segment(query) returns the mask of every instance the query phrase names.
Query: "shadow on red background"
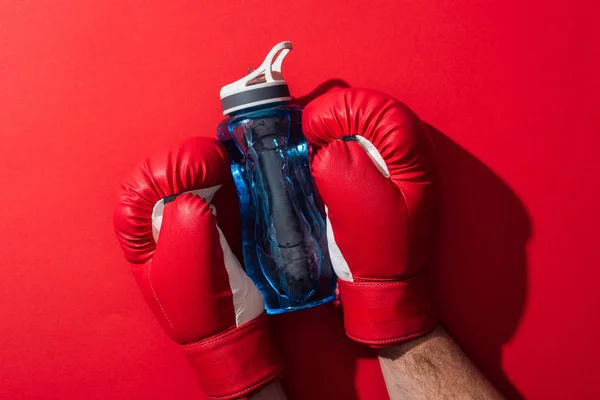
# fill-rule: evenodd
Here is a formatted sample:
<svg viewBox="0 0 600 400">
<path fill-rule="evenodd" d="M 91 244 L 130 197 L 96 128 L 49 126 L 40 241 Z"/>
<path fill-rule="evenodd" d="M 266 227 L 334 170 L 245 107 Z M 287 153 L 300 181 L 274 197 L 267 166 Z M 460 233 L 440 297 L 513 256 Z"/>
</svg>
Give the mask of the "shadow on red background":
<svg viewBox="0 0 600 400">
<path fill-rule="evenodd" d="M 530 220 L 522 203 L 511 189 L 483 163 L 431 125 L 427 125 L 435 146 L 439 171 L 438 237 L 433 269 L 437 297 L 442 323 L 497 388 L 509 399 L 523 399 L 522 395 L 505 374 L 502 367 L 502 346 L 510 340 L 518 326 L 524 307 L 527 291 L 526 245 L 531 232 Z M 351 342 L 344 335 L 340 310 L 330 305 L 294 314 L 292 322 L 286 314 L 274 319 L 274 327 L 286 360 L 287 374 L 309 377 L 305 383 L 290 379 L 284 380 L 284 385 L 293 398 L 332 398 L 353 400 L 359 398 L 379 399 L 387 397 L 374 351 Z M 295 103 L 304 106 L 318 96 L 335 88 L 350 86 L 344 81 L 337 78 L 323 83 L 308 95 L 295 99 Z M 378 388 L 377 393 L 357 394 L 361 390 L 352 385 L 359 363 L 366 363 L 361 372 L 367 371 L 370 390 Z"/>
<path fill-rule="evenodd" d="M 464 149 L 433 127 L 428 125 L 436 149 L 440 188 L 437 250 L 435 256 L 434 274 L 438 304 L 443 324 L 475 363 L 504 395 L 511 399 L 523 399 L 522 395 L 510 381 L 502 369 L 502 346 L 510 341 L 520 321 L 527 296 L 526 244 L 531 233 L 531 223 L 525 207 L 512 190 L 486 166 Z"/>
<path fill-rule="evenodd" d="M 291 314 L 283 314 L 271 319 L 285 365 L 285 376 L 282 382 L 289 400 L 319 400 L 334 399 L 347 400 L 368 399 L 378 400 L 388 399 L 387 393 L 375 351 L 367 347 L 354 342 L 347 338 L 344 331 L 341 309 L 330 303 L 319 307 Z M 360 383 L 355 379 L 357 368 L 362 369 Z M 296 379 L 303 376 L 304 380 Z"/>
</svg>

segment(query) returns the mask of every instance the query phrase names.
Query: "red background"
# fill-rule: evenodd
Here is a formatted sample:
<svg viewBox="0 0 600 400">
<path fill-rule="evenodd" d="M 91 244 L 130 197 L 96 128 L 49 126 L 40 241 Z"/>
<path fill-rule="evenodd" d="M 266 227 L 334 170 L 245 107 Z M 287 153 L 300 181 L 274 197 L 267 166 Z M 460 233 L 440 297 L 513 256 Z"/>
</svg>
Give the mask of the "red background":
<svg viewBox="0 0 600 400">
<path fill-rule="evenodd" d="M 399 97 L 432 126 L 440 160 L 443 202 L 435 273 L 443 322 L 480 367 L 510 398 L 595 398 L 599 352 L 596 340 L 600 333 L 598 282 L 600 275 L 598 255 L 598 155 L 600 115 L 598 99 L 600 60 L 597 2 L 540 1 L 263 1 L 4 1 L 0 3 L 0 379 L 0 399 L 193 399 L 201 397 L 195 380 L 178 348 L 163 334 L 142 299 L 113 236 L 111 216 L 116 189 L 126 172 L 146 155 L 192 135 L 213 135 L 220 116 L 218 93 L 220 86 L 240 77 L 248 67 L 258 65 L 273 44 L 288 39 L 296 45 L 283 68 L 294 94 L 302 97 L 331 86 L 347 84 L 378 89 Z M 374 354 L 344 339 L 339 312 L 327 307 L 274 320 L 290 364 L 286 386 L 300 398 L 377 399 L 385 396 Z M 298 359 L 308 354 L 315 360 L 312 365 Z"/>
</svg>

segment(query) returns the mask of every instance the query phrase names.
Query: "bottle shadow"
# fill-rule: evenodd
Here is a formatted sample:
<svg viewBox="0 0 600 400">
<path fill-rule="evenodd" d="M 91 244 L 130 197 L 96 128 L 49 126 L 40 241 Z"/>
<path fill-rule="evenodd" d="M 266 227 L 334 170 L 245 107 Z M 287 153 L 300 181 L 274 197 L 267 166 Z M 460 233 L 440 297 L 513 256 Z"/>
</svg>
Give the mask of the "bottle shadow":
<svg viewBox="0 0 600 400">
<path fill-rule="evenodd" d="M 284 362 L 285 372 L 282 384 L 288 400 L 327 400 L 331 399 L 350 400 L 366 399 L 379 400 L 389 399 L 379 367 L 375 350 L 352 341 L 345 335 L 341 307 L 330 303 L 311 309 L 270 317 L 272 331 Z M 358 369 L 361 369 L 359 382 L 356 378 Z"/>
<path fill-rule="evenodd" d="M 438 227 L 433 271 L 435 290 L 441 322 L 474 362 L 500 391 L 509 399 L 523 399 L 524 397 L 508 378 L 502 368 L 502 346 L 510 341 L 519 324 L 527 296 L 527 279 L 526 246 L 531 233 L 531 222 L 525 207 L 512 190 L 499 177 L 480 161 L 431 125 L 427 125 L 433 140 L 437 158 L 439 190 L 438 215 Z"/>
</svg>

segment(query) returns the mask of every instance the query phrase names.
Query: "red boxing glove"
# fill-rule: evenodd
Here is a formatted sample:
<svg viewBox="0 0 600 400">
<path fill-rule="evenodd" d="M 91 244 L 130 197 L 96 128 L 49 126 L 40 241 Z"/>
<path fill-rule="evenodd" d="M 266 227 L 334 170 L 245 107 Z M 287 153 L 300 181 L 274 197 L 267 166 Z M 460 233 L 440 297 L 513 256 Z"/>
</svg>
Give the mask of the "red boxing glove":
<svg viewBox="0 0 600 400">
<path fill-rule="evenodd" d="M 165 332 L 182 347 L 198 378 L 201 387 L 207 396 L 214 399 L 231 399 L 241 397 L 280 377 L 282 369 L 269 336 L 262 296 L 241 267 L 235 254 L 241 254 L 240 224 L 237 198 L 226 151 L 215 139 L 193 137 L 176 148 L 149 158 L 141 164 L 121 189 L 114 219 L 116 234 L 146 300 Z"/>
<path fill-rule="evenodd" d="M 313 151 L 312 172 L 317 189 L 326 207 L 328 216 L 328 242 L 334 268 L 337 273 L 347 335 L 353 340 L 376 347 L 382 347 L 405 341 L 425 334 L 434 328 L 437 322 L 430 295 L 429 281 L 426 270 L 432 248 L 433 179 L 434 165 L 431 141 L 425 126 L 411 110 L 394 98 L 374 91 L 355 89 L 344 89 L 327 93 L 308 104 L 303 115 L 303 129 Z"/>
</svg>

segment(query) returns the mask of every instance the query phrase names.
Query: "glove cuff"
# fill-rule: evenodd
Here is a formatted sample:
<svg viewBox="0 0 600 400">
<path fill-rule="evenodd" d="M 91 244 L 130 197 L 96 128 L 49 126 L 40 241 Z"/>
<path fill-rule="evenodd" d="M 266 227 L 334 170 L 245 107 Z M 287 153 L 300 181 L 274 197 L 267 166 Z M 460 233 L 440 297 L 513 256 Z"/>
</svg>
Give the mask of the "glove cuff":
<svg viewBox="0 0 600 400">
<path fill-rule="evenodd" d="M 264 313 L 251 321 L 236 328 L 193 344 L 183 345 L 183 350 L 196 374 L 201 387 L 206 396 L 211 399 L 237 399 L 257 390 L 268 383 L 280 378 L 283 371 L 282 365 L 279 360 L 274 349 L 267 325 L 266 315 Z"/>
<path fill-rule="evenodd" d="M 405 281 L 370 281 L 366 280 L 351 282 L 338 279 L 339 292 L 344 312 L 344 323 L 347 336 L 353 340 L 377 348 L 386 347 L 410 340 L 426 334 L 432 330 L 437 324 L 437 317 L 431 299 L 429 285 L 425 275 L 421 274 Z"/>
</svg>

